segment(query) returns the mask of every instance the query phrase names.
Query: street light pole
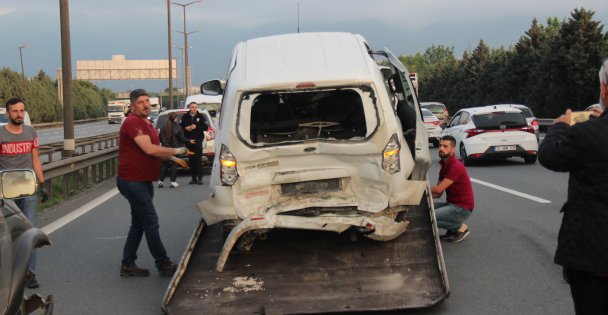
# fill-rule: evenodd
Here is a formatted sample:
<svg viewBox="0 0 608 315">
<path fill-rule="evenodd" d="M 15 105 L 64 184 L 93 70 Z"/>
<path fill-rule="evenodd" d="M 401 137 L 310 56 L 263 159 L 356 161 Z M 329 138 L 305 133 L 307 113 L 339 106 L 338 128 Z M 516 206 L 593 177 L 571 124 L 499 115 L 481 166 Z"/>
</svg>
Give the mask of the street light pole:
<svg viewBox="0 0 608 315">
<path fill-rule="evenodd" d="M 180 33 L 184 33 L 184 58 L 185 68 L 186 70 L 184 75 L 185 87 L 185 96 L 186 98 L 189 94 L 189 87 L 190 83 L 189 74 L 188 51 L 188 46 L 187 37 L 189 33 L 187 32 L 186 21 L 186 7 L 192 4 L 197 3 L 203 1 L 201 0 L 196 0 L 198 1 L 194 1 L 184 4 L 183 4 L 172 2 L 173 4 L 177 5 L 182 6 L 183 10 L 183 13 L 184 31 Z"/>
<path fill-rule="evenodd" d="M 169 109 L 173 109 L 173 82 L 172 73 L 173 69 L 172 64 L 172 42 L 171 19 L 171 11 L 170 0 L 167 0 L 167 5 L 168 27 L 168 60 L 169 64 L 168 67 L 169 75 L 168 73 L 169 83 Z"/>
<path fill-rule="evenodd" d="M 21 66 L 21 74 L 23 79 L 25 79 L 24 69 L 22 53 L 22 49 L 25 48 L 30 47 L 29 44 L 25 44 L 20 46 L 19 47 L 20 58 Z"/>
<path fill-rule="evenodd" d="M 60 0 L 60 19 L 61 41 L 62 69 L 63 91 L 64 128 L 64 147 L 62 153 L 62 157 L 69 157 L 73 155 L 75 151 L 74 124 L 73 113 L 72 75 L 71 54 L 70 28 L 69 23 L 69 5 L 68 0 Z"/>
<path fill-rule="evenodd" d="M 185 71 L 184 54 L 184 48 L 176 46 L 173 47 L 180 50 L 181 50 L 181 54 L 182 74 L 182 87 L 185 92 L 185 76 L 184 78 Z M 184 103 L 185 101 L 185 96 L 184 98 Z"/>
</svg>

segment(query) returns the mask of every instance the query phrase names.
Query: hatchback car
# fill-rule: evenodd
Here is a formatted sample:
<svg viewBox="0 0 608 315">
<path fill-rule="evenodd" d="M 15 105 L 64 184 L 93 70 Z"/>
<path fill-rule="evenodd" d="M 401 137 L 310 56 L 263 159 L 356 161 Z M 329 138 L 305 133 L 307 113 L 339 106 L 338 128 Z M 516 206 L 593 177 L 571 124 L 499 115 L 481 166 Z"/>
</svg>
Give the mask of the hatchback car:
<svg viewBox="0 0 608 315">
<path fill-rule="evenodd" d="M 502 107 L 488 106 L 463 109 L 457 112 L 443 131 L 441 135 L 450 135 L 455 138 L 458 155 L 465 165 L 470 165 L 472 161 L 484 158 L 497 158 L 522 157 L 526 163 L 535 163 L 537 159 L 538 143 L 533 127 L 528 124 L 523 113 L 519 109 L 511 107 Z"/>
<path fill-rule="evenodd" d="M 431 111 L 423 107 L 421 110 L 424 122 L 429 138 L 429 143 L 432 143 L 434 147 L 439 147 L 439 139 L 441 138 L 441 134 L 443 130 L 440 126 L 442 123 Z"/>
<path fill-rule="evenodd" d="M 539 124 L 538 120 L 533 113 L 531 109 L 524 105 L 518 104 L 499 104 L 497 105 L 488 105 L 490 106 L 494 106 L 498 108 L 507 107 L 517 108 L 517 109 L 521 110 L 525 117 L 528 124 L 534 128 L 535 134 L 538 140 L 539 136 Z"/>
<path fill-rule="evenodd" d="M 212 117 L 206 109 L 199 109 L 198 111 L 205 117 L 208 127 L 206 134 L 206 140 L 205 145 L 203 149 L 203 164 L 206 166 L 212 166 L 215 154 L 215 137 L 217 130 L 217 128 L 213 121 Z M 155 127 L 159 132 L 162 127 L 167 121 L 169 113 L 174 112 L 177 114 L 176 121 L 179 124 L 183 115 L 190 111 L 187 109 L 174 109 L 170 110 L 166 110 L 160 113 L 154 122 Z M 180 156 L 180 158 L 187 159 L 187 156 Z"/>
<path fill-rule="evenodd" d="M 449 120 L 449 113 L 446 106 L 442 103 L 438 102 L 421 102 L 420 104 L 421 108 L 425 108 L 429 110 L 443 123 L 447 123 Z"/>
</svg>

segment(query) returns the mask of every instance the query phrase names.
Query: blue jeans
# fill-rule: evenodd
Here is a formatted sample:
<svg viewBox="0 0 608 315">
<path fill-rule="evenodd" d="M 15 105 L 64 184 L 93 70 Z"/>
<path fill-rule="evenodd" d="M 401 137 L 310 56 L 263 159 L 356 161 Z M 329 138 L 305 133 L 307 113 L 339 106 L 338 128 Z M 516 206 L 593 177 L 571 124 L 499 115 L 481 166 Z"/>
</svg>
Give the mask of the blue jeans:
<svg viewBox="0 0 608 315">
<path fill-rule="evenodd" d="M 461 225 L 470 215 L 471 211 L 468 210 L 451 203 L 443 202 L 434 202 L 435 211 L 437 224 L 439 228 L 450 230 L 455 230 L 459 229 Z"/>
<path fill-rule="evenodd" d="M 13 200 L 33 226 L 37 225 L 38 209 L 38 199 L 37 195 L 32 195 L 34 196 L 30 196 Z M 32 254 L 28 263 L 27 269 L 33 272 L 35 271 L 36 263 L 36 251 L 34 250 Z"/>
<path fill-rule="evenodd" d="M 134 265 L 137 258 L 137 252 L 144 233 L 149 250 L 154 258 L 158 269 L 168 258 L 164 247 L 160 238 L 158 218 L 155 208 L 152 201 L 154 190 L 152 182 L 131 182 L 117 176 L 117 187 L 120 192 L 129 202 L 131 210 L 131 225 L 127 237 L 123 252 L 122 264 L 126 266 Z"/>
</svg>

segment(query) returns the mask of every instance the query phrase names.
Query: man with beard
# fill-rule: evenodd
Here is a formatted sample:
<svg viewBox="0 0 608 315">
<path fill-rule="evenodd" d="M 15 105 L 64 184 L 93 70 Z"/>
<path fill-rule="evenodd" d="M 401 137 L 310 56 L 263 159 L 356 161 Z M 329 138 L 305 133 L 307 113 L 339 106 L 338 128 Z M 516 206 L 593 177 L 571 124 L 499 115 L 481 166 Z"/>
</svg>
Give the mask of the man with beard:
<svg viewBox="0 0 608 315">
<path fill-rule="evenodd" d="M 431 192 L 434 198 L 440 198 L 444 191 L 446 194 L 446 202 L 434 202 L 437 223 L 438 227 L 448 230 L 440 239 L 453 242 L 460 242 L 469 235 L 468 226 L 463 223 L 472 213 L 474 206 L 474 196 L 469 176 L 464 166 L 460 161 L 456 159 L 455 153 L 456 141 L 454 137 L 447 135 L 441 138 L 439 145 L 439 153 L 441 169 L 439 175 L 438 184 L 431 187 Z"/>
<path fill-rule="evenodd" d="M 556 119 L 539 148 L 538 156 L 540 164 L 549 169 L 560 172 L 569 172 L 567 200 L 561 209 L 563 217 L 558 236 L 558 243 L 554 262 L 563 267 L 565 279 L 570 285 L 576 314 L 608 314 L 608 184 L 607 180 L 608 176 L 608 136 L 608 111 L 598 109 L 593 115 L 598 117 L 587 121 L 571 125 L 572 110 L 568 109 L 565 114 Z M 608 101 L 608 60 L 605 60 L 599 72 L 600 94 L 600 103 L 605 110 Z"/>
<path fill-rule="evenodd" d="M 25 113 L 26 114 L 24 101 L 18 98 L 11 98 L 6 103 L 6 115 L 9 120 L 8 124 L 0 128 L 0 169 L 29 169 L 33 170 L 37 178 L 39 186 L 43 188 L 44 178 L 41 162 L 39 158 L 37 133 L 32 127 L 24 124 Z M 36 225 L 37 221 L 38 203 L 38 197 L 35 195 L 16 199 L 14 201 L 28 219 L 32 225 Z M 35 250 L 32 254 L 27 266 L 26 287 L 31 288 L 38 288 L 39 284 L 35 276 L 36 258 Z M 41 189 L 43 194 L 42 199 L 43 203 L 48 196 L 45 189 Z"/>
</svg>

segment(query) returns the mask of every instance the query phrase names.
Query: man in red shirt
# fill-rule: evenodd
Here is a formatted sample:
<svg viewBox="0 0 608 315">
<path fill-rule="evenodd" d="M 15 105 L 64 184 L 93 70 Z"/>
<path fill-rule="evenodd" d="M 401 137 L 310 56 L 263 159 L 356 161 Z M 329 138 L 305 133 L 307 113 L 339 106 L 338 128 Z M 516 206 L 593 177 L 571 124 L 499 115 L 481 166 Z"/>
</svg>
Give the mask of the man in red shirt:
<svg viewBox="0 0 608 315">
<path fill-rule="evenodd" d="M 438 227 L 447 230 L 446 234 L 439 237 L 443 240 L 454 242 L 459 242 L 468 236 L 469 232 L 467 225 L 463 223 L 470 215 L 474 207 L 474 196 L 469 176 L 464 166 L 455 156 L 456 141 L 452 136 L 446 135 L 441 138 L 439 146 L 439 152 L 441 168 L 437 185 L 431 187 L 431 192 L 434 198 L 440 198 L 444 191 L 446 192 L 446 202 L 434 202 L 437 223 Z"/>
<path fill-rule="evenodd" d="M 150 251 L 155 260 L 156 266 L 161 276 L 171 276 L 178 267 L 170 260 L 160 238 L 158 218 L 152 199 L 154 191 L 153 184 L 158 178 L 161 159 L 170 159 L 177 163 L 186 163 L 178 159 L 174 155 L 186 153 L 186 148 L 168 148 L 160 146 L 159 134 L 147 118 L 150 112 L 151 103 L 147 92 L 142 89 L 136 89 L 130 93 L 131 111 L 120 128 L 117 186 L 121 194 L 128 200 L 131 210 L 131 224 L 124 248 L 120 276 L 136 276 L 140 277 L 149 275 L 148 269 L 140 268 L 135 264 L 139 245 L 144 234 Z"/>
</svg>

